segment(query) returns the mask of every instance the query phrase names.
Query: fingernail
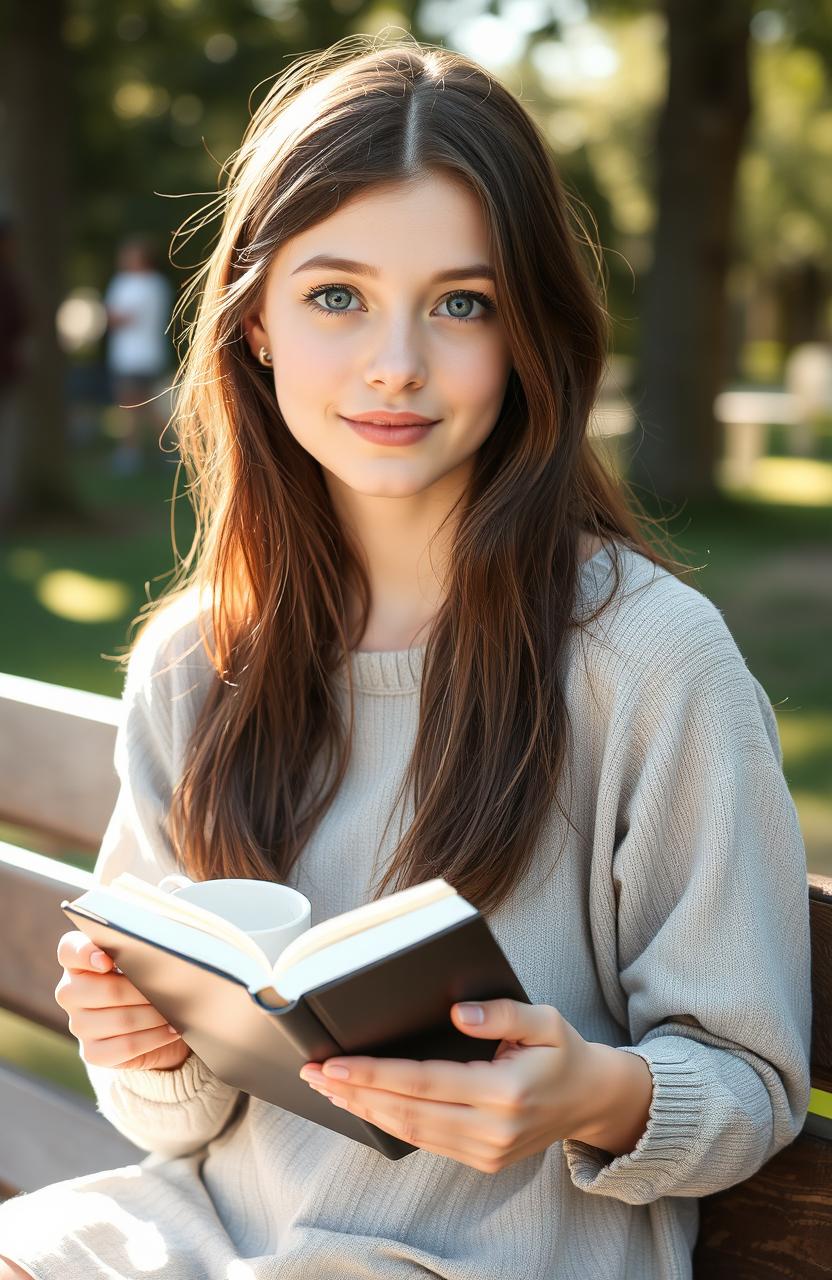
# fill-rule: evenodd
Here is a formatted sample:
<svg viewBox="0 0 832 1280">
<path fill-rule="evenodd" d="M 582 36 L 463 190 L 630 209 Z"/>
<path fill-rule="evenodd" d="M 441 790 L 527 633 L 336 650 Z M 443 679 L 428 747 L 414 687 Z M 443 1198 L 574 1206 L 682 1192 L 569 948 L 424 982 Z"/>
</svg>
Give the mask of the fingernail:
<svg viewBox="0 0 832 1280">
<path fill-rule="evenodd" d="M 470 1024 L 481 1024 L 484 1020 L 484 1010 L 482 1006 L 477 1004 L 464 1003 L 457 1006 L 458 1019 L 463 1023 Z"/>
<path fill-rule="evenodd" d="M 349 1078 L 350 1074 L 349 1070 L 344 1066 L 336 1064 L 326 1064 L 323 1068 L 324 1075 L 332 1078 L 345 1080 Z"/>
<path fill-rule="evenodd" d="M 91 954 L 90 961 L 94 968 L 98 970 L 103 970 L 107 967 L 108 957 L 101 951 L 96 951 Z"/>
<path fill-rule="evenodd" d="M 168 1031 L 175 1035 L 179 1035 L 180 1034 L 177 1029 L 170 1024 L 167 1024 Z"/>
</svg>

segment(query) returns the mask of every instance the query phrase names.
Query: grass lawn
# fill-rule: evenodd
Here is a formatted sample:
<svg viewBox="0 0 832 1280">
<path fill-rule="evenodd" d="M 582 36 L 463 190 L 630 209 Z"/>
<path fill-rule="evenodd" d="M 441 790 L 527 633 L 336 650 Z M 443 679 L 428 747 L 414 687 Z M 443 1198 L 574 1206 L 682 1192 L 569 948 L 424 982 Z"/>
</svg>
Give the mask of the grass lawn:
<svg viewBox="0 0 832 1280">
<path fill-rule="evenodd" d="M 832 874 L 832 694 L 824 623 L 832 614 L 832 514 L 822 495 L 832 482 L 832 463 L 818 462 L 821 498 L 806 502 L 793 482 L 795 460 L 762 458 L 759 483 L 707 505 L 690 505 L 674 515 L 669 525 L 682 558 L 701 568 L 692 582 L 718 605 L 747 662 L 774 703 L 784 749 L 784 769 L 800 815 L 810 869 Z M 91 515 L 86 529 L 42 528 L 16 535 L 0 548 L 0 599 L 6 624 L 0 632 L 0 670 L 119 697 L 124 679 L 113 660 L 129 643 L 128 625 L 146 600 L 160 596 L 173 566 L 170 521 L 175 465 L 169 461 L 149 475 L 119 479 L 108 475 L 106 446 L 97 444 L 76 452 L 72 474 Z M 74 1044 L 0 1012 L 0 1056 L 90 1094 L 86 1076 Z M 176 501 L 176 534 L 180 553 L 189 547 L 193 526 L 186 496 Z M 90 859 L 74 850 L 59 850 L 31 838 L 29 846 L 86 866 Z M 27 835 L 0 826 L 0 838 L 27 843 Z"/>
<path fill-rule="evenodd" d="M 88 506 L 88 527 L 76 529 L 58 525 L 15 535 L 0 553 L 0 598 L 5 616 L 15 621 L 0 634 L 0 670 L 119 697 L 124 679 L 114 660 L 128 647 L 128 625 L 148 599 L 161 596 L 173 567 L 170 526 L 175 465 L 169 461 L 151 474 L 134 477 L 110 477 L 105 457 L 99 449 L 88 449 L 74 459 L 73 473 L 78 492 Z M 194 526 L 181 475 L 175 508 L 177 544 L 182 555 L 190 545 Z"/>
</svg>

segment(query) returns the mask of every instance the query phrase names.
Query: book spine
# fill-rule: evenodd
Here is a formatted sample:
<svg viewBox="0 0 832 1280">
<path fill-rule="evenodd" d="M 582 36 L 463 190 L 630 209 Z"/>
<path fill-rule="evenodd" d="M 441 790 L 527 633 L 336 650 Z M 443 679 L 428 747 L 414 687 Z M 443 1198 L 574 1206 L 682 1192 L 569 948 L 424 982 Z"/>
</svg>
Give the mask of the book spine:
<svg viewBox="0 0 832 1280">
<path fill-rule="evenodd" d="M 259 997 L 262 993 L 251 992 L 254 1002 L 279 1025 L 280 1030 L 295 1050 L 300 1060 L 322 1062 L 343 1052 L 342 1046 L 324 1025 L 303 995 L 289 1006 L 272 1007 Z M 359 1117 L 350 1117 L 350 1127 L 357 1130 L 352 1136 L 392 1159 L 399 1159 L 416 1148 Z"/>
<path fill-rule="evenodd" d="M 328 1057 L 336 1056 L 342 1052 L 341 1046 L 313 1011 L 305 995 L 285 1006 L 273 1008 L 260 998 L 260 993 L 251 993 L 252 997 L 257 1005 L 271 1018 L 279 1023 L 280 1029 L 300 1057 L 310 1061 L 321 1061 Z"/>
</svg>

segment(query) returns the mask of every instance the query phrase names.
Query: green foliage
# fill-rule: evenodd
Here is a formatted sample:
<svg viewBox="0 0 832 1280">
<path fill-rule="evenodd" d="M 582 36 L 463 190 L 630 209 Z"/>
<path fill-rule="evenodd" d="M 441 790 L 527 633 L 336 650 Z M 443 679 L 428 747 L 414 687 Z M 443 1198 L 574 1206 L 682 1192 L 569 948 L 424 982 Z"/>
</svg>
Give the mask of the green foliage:
<svg viewBox="0 0 832 1280">
<path fill-rule="evenodd" d="M 71 168 L 75 190 L 70 286 L 107 284 L 117 242 L 128 230 L 154 234 L 166 255 L 174 229 L 216 192 L 222 167 L 239 143 L 252 111 L 267 90 L 269 83 L 299 52 L 327 46 L 348 33 L 375 29 L 373 0 L 304 0 L 303 5 L 286 0 L 161 0 L 68 0 L 64 32 L 73 95 Z M 196 236 L 173 274 L 189 273 L 206 252 L 207 238 Z M 401 0 L 396 4 L 404 26 L 412 21 L 414 0 Z"/>
</svg>

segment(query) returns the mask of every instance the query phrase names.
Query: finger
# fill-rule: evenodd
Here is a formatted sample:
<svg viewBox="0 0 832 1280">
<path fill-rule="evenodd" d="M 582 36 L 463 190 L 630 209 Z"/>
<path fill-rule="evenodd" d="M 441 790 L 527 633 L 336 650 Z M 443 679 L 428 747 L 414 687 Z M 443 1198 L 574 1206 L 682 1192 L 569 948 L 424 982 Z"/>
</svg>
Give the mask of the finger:
<svg viewBox="0 0 832 1280">
<path fill-rule="evenodd" d="M 486 1124 L 475 1108 L 468 1108 L 471 1119 L 464 1119 L 458 1129 L 448 1108 L 419 1101 L 412 1109 L 398 1107 L 394 1098 L 388 1105 L 387 1095 L 372 1090 L 365 1102 L 357 1091 L 356 1096 L 349 1098 L 333 1094 L 333 1104 L 424 1150 L 451 1158 L 485 1173 L 494 1174 L 506 1167 L 542 1150 L 551 1143 L 549 1136 L 538 1133 L 524 1140 L 519 1127 L 509 1119 L 489 1118 Z M 469 1128 L 472 1122 L 476 1124 L 476 1129 Z"/>
<path fill-rule="evenodd" d="M 166 1021 L 156 1009 L 149 1004 L 124 1006 L 120 1008 L 96 1009 L 82 1008 L 73 1013 L 69 1019 L 69 1031 L 80 1040 L 101 1040 L 140 1031 L 162 1028 L 168 1025 Z"/>
<path fill-rule="evenodd" d="M 474 1108 L 441 1103 L 433 1103 L 375 1090 L 326 1087 L 334 1099 L 333 1104 L 416 1146 L 438 1149 L 458 1160 L 489 1160 L 508 1148 L 516 1135 L 506 1122 L 490 1121 L 487 1130 L 483 1129 L 483 1113 Z"/>
<path fill-rule="evenodd" d="M 166 1026 L 93 1041 L 83 1045 L 82 1059 L 91 1065 L 115 1067 L 170 1044 L 179 1038 L 178 1033 L 170 1032 Z"/>
<path fill-rule="evenodd" d="M 60 964 L 70 972 L 81 971 L 102 972 L 112 968 L 113 964 L 111 958 L 86 936 L 83 932 L 76 930 L 68 932 L 61 936 L 57 949 L 57 957 Z M 103 968 L 97 963 L 92 962 L 93 955 L 104 955 L 106 959 Z"/>
<path fill-rule="evenodd" d="M 55 996 L 57 1003 L 66 1009 L 81 1009 L 112 1008 L 127 1005 L 149 1005 L 148 1001 L 125 976 L 116 973 L 97 974 L 74 970 L 68 970 L 56 987 Z"/>
<path fill-rule="evenodd" d="M 447 1156 L 481 1172 L 493 1175 L 507 1167 L 543 1150 L 548 1143 L 538 1138 L 528 1142 L 521 1147 L 505 1152 L 491 1150 L 490 1154 L 472 1155 L 452 1149 L 436 1147 L 422 1143 L 418 1144 L 421 1149 L 437 1154 Z"/>
<path fill-rule="evenodd" d="M 569 1034 L 567 1024 L 557 1009 L 547 1004 L 528 1004 L 506 998 L 476 1004 L 457 1003 L 451 1009 L 451 1017 L 456 1026 L 467 1035 L 478 1038 L 507 1040 L 530 1046 L 559 1047 Z M 467 1010 L 482 1010 L 482 1022 L 463 1021 L 463 1011 Z"/>
<path fill-rule="evenodd" d="M 341 1081 L 340 1070 L 347 1070 L 349 1085 L 364 1086 L 418 1098 L 451 1103 L 486 1103 L 497 1100 L 501 1082 L 493 1080 L 496 1064 L 480 1061 L 464 1063 L 435 1060 L 418 1061 L 406 1059 L 359 1057 L 329 1059 L 318 1071 L 314 1064 L 306 1064 L 300 1073 L 303 1080 L 321 1079 L 328 1085 Z"/>
<path fill-rule="evenodd" d="M 457 1151 L 425 1144 L 419 1144 L 419 1149 L 454 1160 L 458 1163 L 482 1173 L 492 1174 L 498 1172 L 501 1166 L 497 1165 L 490 1159 L 463 1154 Z"/>
</svg>

